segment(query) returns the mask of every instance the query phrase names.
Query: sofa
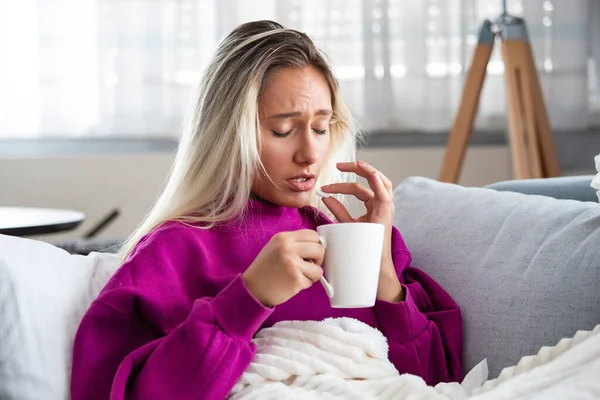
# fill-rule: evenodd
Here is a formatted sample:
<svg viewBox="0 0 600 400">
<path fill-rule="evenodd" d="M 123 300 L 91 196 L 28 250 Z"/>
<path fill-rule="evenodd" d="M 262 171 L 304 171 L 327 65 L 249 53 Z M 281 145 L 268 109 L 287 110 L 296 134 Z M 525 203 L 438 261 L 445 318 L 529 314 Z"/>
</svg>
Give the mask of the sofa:
<svg viewBox="0 0 600 400">
<path fill-rule="evenodd" d="M 468 371 L 483 359 L 487 359 L 490 379 L 496 377 L 503 368 L 516 364 L 522 357 L 536 353 L 543 346 L 555 345 L 561 338 L 571 337 L 579 330 L 592 330 L 600 321 L 600 206 L 597 201 L 582 201 L 487 188 L 464 187 L 414 176 L 399 184 L 394 191 L 396 210 L 394 224 L 402 233 L 412 254 L 412 263 L 436 279 L 453 297 L 462 308 L 464 337 L 463 367 Z M 0 399 L 67 399 L 70 373 L 70 353 L 74 335 L 83 313 L 119 264 L 117 254 L 92 252 L 87 255 L 72 254 L 53 244 L 27 239 L 0 235 Z"/>
</svg>

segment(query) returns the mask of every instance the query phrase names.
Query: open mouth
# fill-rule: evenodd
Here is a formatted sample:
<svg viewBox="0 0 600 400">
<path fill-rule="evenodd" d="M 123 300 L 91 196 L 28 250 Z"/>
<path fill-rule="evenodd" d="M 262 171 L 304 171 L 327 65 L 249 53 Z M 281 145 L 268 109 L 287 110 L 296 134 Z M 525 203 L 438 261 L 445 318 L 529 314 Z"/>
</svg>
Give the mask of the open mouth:
<svg viewBox="0 0 600 400">
<path fill-rule="evenodd" d="M 288 179 L 287 181 L 295 191 L 302 192 L 308 191 L 313 188 L 315 183 L 315 179 L 314 175 L 302 175 L 298 176 Z"/>
</svg>

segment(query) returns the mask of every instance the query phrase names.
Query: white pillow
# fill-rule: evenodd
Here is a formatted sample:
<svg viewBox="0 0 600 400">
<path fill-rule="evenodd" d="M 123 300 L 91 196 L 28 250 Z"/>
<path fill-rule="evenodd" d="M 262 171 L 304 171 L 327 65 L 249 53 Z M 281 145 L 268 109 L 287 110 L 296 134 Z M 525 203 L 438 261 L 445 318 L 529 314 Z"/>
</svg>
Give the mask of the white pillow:
<svg viewBox="0 0 600 400">
<path fill-rule="evenodd" d="M 93 253 L 88 256 L 73 255 L 48 243 L 15 237 L 0 235 L 0 399 L 38 400 L 66 399 L 70 398 L 69 386 L 72 360 L 72 349 L 75 332 L 84 313 L 120 263 L 116 254 Z"/>
</svg>

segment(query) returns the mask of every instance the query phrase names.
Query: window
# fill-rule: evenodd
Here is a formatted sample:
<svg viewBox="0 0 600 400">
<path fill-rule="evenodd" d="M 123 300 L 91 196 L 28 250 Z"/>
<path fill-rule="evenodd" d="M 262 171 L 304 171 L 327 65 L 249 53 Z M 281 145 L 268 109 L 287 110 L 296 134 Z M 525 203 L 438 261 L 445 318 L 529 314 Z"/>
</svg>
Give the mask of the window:
<svg viewBox="0 0 600 400">
<path fill-rule="evenodd" d="M 114 0 L 22 0 L 0 2 L 0 138 L 117 136 L 124 137 L 176 137 L 194 89 L 219 40 L 239 23 L 257 19 L 274 19 L 289 27 L 307 32 L 331 59 L 341 84 L 345 99 L 358 121 L 370 131 L 415 132 L 448 131 L 458 107 L 466 70 L 470 64 L 479 28 L 485 18 L 494 18 L 500 14 L 500 2 L 496 0 Z M 508 0 L 509 11 L 526 19 L 553 128 L 584 129 L 600 111 L 599 67 L 600 47 L 600 2 L 580 0 Z M 476 123 L 479 129 L 503 129 L 506 123 L 502 59 L 498 42 L 490 63 Z"/>
</svg>

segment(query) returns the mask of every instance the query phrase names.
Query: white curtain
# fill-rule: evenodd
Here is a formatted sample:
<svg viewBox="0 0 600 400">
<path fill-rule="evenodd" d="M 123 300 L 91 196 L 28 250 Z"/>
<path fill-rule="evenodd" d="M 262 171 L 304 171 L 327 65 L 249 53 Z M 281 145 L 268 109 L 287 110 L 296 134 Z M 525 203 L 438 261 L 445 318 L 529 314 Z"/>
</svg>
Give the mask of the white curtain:
<svg viewBox="0 0 600 400">
<path fill-rule="evenodd" d="M 0 138 L 121 136 L 126 137 L 177 136 L 194 87 L 220 39 L 239 23 L 259 19 L 274 19 L 287 26 L 307 32 L 330 57 L 341 83 L 346 101 L 360 123 L 370 131 L 408 132 L 448 131 L 457 110 L 464 80 L 481 23 L 500 14 L 500 1 L 496 0 L 18 0 L 0 0 Z M 553 128 L 558 129 L 584 129 L 598 104 L 597 69 L 590 58 L 592 43 L 590 9 L 592 0 L 508 0 L 509 12 L 526 18 Z M 505 93 L 502 77 L 503 66 L 497 42 L 488 72 L 476 123 L 479 129 L 503 129 L 505 125 Z"/>
</svg>

